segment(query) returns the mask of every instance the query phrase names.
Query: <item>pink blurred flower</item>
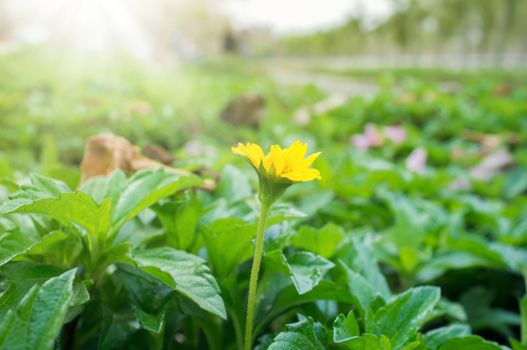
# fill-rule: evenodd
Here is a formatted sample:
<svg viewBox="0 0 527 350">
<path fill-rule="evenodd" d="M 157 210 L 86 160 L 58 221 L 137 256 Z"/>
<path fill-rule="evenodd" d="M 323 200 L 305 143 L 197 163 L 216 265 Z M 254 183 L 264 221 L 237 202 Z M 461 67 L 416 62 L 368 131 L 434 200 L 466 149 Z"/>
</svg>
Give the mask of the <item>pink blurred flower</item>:
<svg viewBox="0 0 527 350">
<path fill-rule="evenodd" d="M 375 147 L 379 147 L 383 145 L 386 138 L 397 144 L 399 144 L 405 141 L 407 136 L 406 130 L 400 126 L 389 126 L 382 128 L 382 133 L 375 124 L 371 123 L 367 123 L 364 128 L 364 132 L 361 134 L 357 134 L 352 137 L 352 144 L 357 148 L 361 150 L 366 150 Z"/>
<path fill-rule="evenodd" d="M 369 149 L 370 145 L 368 138 L 365 135 L 361 134 L 357 134 L 352 137 L 352 143 L 354 147 L 360 150 L 365 150 Z"/>
<path fill-rule="evenodd" d="M 407 137 L 407 135 L 406 131 L 403 127 L 399 126 L 388 126 L 383 128 L 383 132 L 385 137 L 393 142 L 397 144 L 399 144 L 405 141 Z"/>
<path fill-rule="evenodd" d="M 427 152 L 425 148 L 420 147 L 413 150 L 406 160 L 406 166 L 408 170 L 416 173 L 423 174 L 426 166 Z"/>
<path fill-rule="evenodd" d="M 375 124 L 371 123 L 367 123 L 364 129 L 364 135 L 367 139 L 370 146 L 377 147 L 382 145 L 383 143 L 383 136 L 378 130 Z"/>
</svg>

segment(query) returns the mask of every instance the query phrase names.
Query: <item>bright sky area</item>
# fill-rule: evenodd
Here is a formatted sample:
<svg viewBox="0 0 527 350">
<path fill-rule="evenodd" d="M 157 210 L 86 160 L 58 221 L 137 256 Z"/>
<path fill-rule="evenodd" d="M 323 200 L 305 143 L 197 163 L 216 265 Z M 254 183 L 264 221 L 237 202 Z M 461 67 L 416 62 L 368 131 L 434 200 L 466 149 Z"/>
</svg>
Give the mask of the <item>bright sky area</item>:
<svg viewBox="0 0 527 350">
<path fill-rule="evenodd" d="M 133 52 L 140 57 L 148 57 L 152 44 L 152 36 L 142 18 L 155 19 L 149 23 L 156 23 L 167 18 L 161 18 L 164 8 L 178 9 L 189 5 L 213 9 L 215 5 L 239 28 L 267 28 L 277 34 L 304 33 L 337 26 L 353 16 L 359 16 L 368 23 L 372 24 L 390 15 L 392 0 L 46 0 L 0 0 L 0 11 L 5 10 L 9 14 L 9 18 L 16 26 L 14 37 L 23 42 L 42 43 L 52 36 L 68 43 L 70 47 L 91 51 L 102 51 L 119 43 L 119 47 Z M 159 21 L 154 20 L 160 15 Z M 177 15 L 172 20 L 176 21 Z"/>
<path fill-rule="evenodd" d="M 374 21 L 388 16 L 391 12 L 391 1 L 387 0 L 222 0 L 221 7 L 236 24 L 243 26 L 250 26 L 257 25 L 267 27 L 278 33 L 291 33 L 306 32 L 335 26 L 343 22 L 352 15 L 364 14 L 364 17 Z"/>
</svg>

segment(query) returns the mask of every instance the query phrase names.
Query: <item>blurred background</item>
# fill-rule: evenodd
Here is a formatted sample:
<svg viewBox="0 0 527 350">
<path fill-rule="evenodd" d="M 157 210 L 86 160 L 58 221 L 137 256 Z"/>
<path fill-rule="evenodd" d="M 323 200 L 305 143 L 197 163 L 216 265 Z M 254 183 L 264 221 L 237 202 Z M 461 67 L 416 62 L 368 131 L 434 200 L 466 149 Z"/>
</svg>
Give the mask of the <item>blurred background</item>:
<svg viewBox="0 0 527 350">
<path fill-rule="evenodd" d="M 88 54 L 104 54 L 122 52 L 141 59 L 153 61 L 202 59 L 227 53 L 237 54 L 247 58 L 264 57 L 314 57 L 339 58 L 339 67 L 393 67 L 408 66 L 470 68 L 492 67 L 525 68 L 525 60 L 527 24 L 521 18 L 527 10 L 527 4 L 520 0 L 350 0 L 346 1 L 256 0 L 127 0 L 75 0 L 71 1 L 55 0 L 43 2 L 36 0 L 1 0 L 0 35 L 2 52 L 12 51 L 28 45 L 42 45 L 68 51 L 76 51 Z"/>
<path fill-rule="evenodd" d="M 284 199 L 306 214 L 305 223 L 314 227 L 341 227 L 357 235 L 375 231 L 376 253 L 397 292 L 418 284 L 441 285 L 442 295 L 455 302 L 443 305 L 445 314 L 470 325 L 475 333 L 506 344 L 511 337 L 519 338 L 520 320 L 517 301 L 525 292 L 523 279 L 527 258 L 527 46 L 527 0 L 0 0 L 0 202 L 33 172 L 65 181 L 72 189 L 91 176 L 107 174 L 119 167 L 129 173 L 158 163 L 195 172 L 217 182 L 218 208 L 233 216 L 253 211 L 244 203 L 258 183 L 253 171 L 229 150 L 240 141 L 256 142 L 266 147 L 276 143 L 286 146 L 298 139 L 308 143 L 311 151 L 323 152 L 315 164 L 324 179 L 287 190 Z"/>
<path fill-rule="evenodd" d="M 527 1 L 518 0 L 133 0 L 0 0 L 0 161 L 6 174 L 60 168 L 64 177 L 64 166 L 71 167 L 73 184 L 88 136 L 109 132 L 123 136 L 139 147 L 156 145 L 182 161 L 184 167 L 215 166 L 217 160 L 198 165 L 185 162 L 185 146 L 196 148 L 204 143 L 222 147 L 250 138 L 264 142 L 302 136 L 316 138 L 308 127 L 312 117 L 344 107 L 349 118 L 348 135 L 324 135 L 347 146 L 353 146 L 352 135 L 363 130 L 364 124 L 380 113 L 386 113 L 386 123 L 400 123 L 406 120 L 381 110 L 366 112 L 353 100 L 385 98 L 400 99 L 417 85 L 432 84 L 450 97 L 471 87 L 506 96 L 526 82 L 527 56 L 527 22 L 521 18 L 527 11 Z M 437 112 L 440 106 L 421 101 L 413 107 Z M 488 117 L 489 111 L 476 108 L 470 113 Z M 518 97 L 510 108 L 519 108 Z"/>
</svg>

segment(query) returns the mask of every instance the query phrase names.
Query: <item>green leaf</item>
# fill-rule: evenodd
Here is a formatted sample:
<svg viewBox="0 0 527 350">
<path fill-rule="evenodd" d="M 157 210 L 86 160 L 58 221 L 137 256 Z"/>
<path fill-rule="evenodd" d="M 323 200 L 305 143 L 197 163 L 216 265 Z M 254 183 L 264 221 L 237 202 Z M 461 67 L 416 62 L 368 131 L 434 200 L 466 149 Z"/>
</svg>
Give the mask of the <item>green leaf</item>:
<svg viewBox="0 0 527 350">
<path fill-rule="evenodd" d="M 434 318 L 444 316 L 450 319 L 460 321 L 467 321 L 468 316 L 464 308 L 461 304 L 452 302 L 444 298 L 442 298 L 436 306 L 434 310 Z"/>
<path fill-rule="evenodd" d="M 509 173 L 506 179 L 503 189 L 503 193 L 505 197 L 512 198 L 519 195 L 527 190 L 527 169 L 523 168 L 517 168 Z"/>
<path fill-rule="evenodd" d="M 238 265 L 252 256 L 254 249 L 252 241 L 255 234 L 256 226 L 252 224 L 248 224 L 242 220 L 234 218 L 215 220 L 214 222 L 203 229 L 203 236 L 207 249 L 208 256 L 215 274 L 222 279 L 229 275 Z"/>
<path fill-rule="evenodd" d="M 490 251 L 488 247 L 480 248 L 479 244 L 474 241 L 470 243 L 477 252 L 472 252 L 449 250 L 439 253 L 420 267 L 417 273 L 417 279 L 421 282 L 428 282 L 437 278 L 447 271 L 451 270 L 473 268 L 478 267 L 505 268 L 505 263 L 501 261 L 499 254 Z M 494 254 L 495 258 L 491 258 L 483 252 Z"/>
<path fill-rule="evenodd" d="M 325 273 L 335 266 L 332 262 L 322 257 L 309 252 L 298 252 L 287 259 L 289 268 L 293 282 L 299 294 L 304 294 L 310 291 L 319 284 Z"/>
<path fill-rule="evenodd" d="M 484 340 L 483 338 L 476 336 L 467 336 L 469 337 L 456 338 L 448 340 L 444 344 L 439 347 L 439 350 L 461 350 L 459 349 L 468 350 L 503 350 L 498 344 Z"/>
<path fill-rule="evenodd" d="M 65 226 L 70 226 L 73 224 L 77 224 L 83 227 L 88 231 L 94 233 L 105 233 L 108 231 L 111 206 L 111 202 L 109 199 L 104 201 L 100 206 L 90 197 L 86 194 L 82 192 L 74 192 L 72 193 L 62 193 L 56 198 L 50 198 L 38 199 L 34 201 L 30 200 L 16 201 L 14 204 L 12 200 L 7 202 L 0 209 L 0 214 L 17 213 L 26 213 L 41 214 L 49 216 L 55 219 Z"/>
<path fill-rule="evenodd" d="M 335 283 L 331 281 L 322 280 L 314 289 L 307 293 L 300 295 L 294 286 L 290 285 L 287 287 L 280 290 L 278 294 L 273 300 L 272 307 L 264 312 L 258 313 L 256 319 L 259 326 L 270 321 L 283 312 L 296 306 L 322 300 L 330 300 L 346 304 L 352 304 L 354 301 L 347 287 Z"/>
<path fill-rule="evenodd" d="M 354 314 L 351 310 L 346 317 L 344 314 L 339 314 L 335 320 L 333 324 L 333 339 L 335 343 L 339 343 L 348 341 L 356 337 L 360 336 L 360 329 Z"/>
<path fill-rule="evenodd" d="M 413 339 L 419 329 L 429 318 L 440 298 L 440 292 L 439 288 L 433 287 L 418 287 L 409 290 L 395 298 L 390 303 L 378 310 L 375 316 L 374 334 L 384 334 L 389 338 L 395 350 L 400 349 L 409 340 Z"/>
<path fill-rule="evenodd" d="M 392 296 L 386 280 L 379 268 L 378 262 L 370 246 L 368 246 L 358 239 L 353 239 L 353 247 L 356 254 L 356 257 L 354 262 L 356 267 L 356 271 L 361 273 L 368 282 L 378 293 L 384 300 L 387 300 Z"/>
<path fill-rule="evenodd" d="M 37 254 L 41 255 L 50 253 L 51 252 L 55 252 L 62 242 L 73 238 L 71 234 L 65 233 L 67 232 L 56 230 L 58 231 L 53 231 L 46 235 L 37 243 L 31 247 L 32 248 L 27 251 L 31 254 Z"/>
<path fill-rule="evenodd" d="M 330 222 L 320 229 L 316 229 L 309 226 L 302 226 L 292 238 L 290 243 L 294 246 L 308 250 L 317 254 L 325 258 L 331 257 L 335 252 L 338 245 L 342 240 L 344 236 L 342 228 Z"/>
<path fill-rule="evenodd" d="M 374 302 L 378 299 L 380 299 L 380 295 L 378 291 L 374 289 L 372 285 L 360 274 L 346 267 L 348 282 L 349 293 L 350 292 L 361 315 L 365 315 L 367 311 L 373 308 Z"/>
<path fill-rule="evenodd" d="M 108 197 L 112 199 L 112 203 L 117 203 L 120 196 L 126 187 L 127 183 L 126 175 L 120 170 L 116 170 L 110 176 L 97 176 L 90 179 L 80 186 L 79 190 L 86 193 L 98 203 L 102 203 L 104 199 L 108 198 Z"/>
<path fill-rule="evenodd" d="M 14 308 L 31 288 L 36 285 L 40 285 L 49 279 L 58 275 L 63 271 L 53 266 L 37 264 L 26 262 L 12 262 L 2 267 L 2 273 L 8 282 L 7 287 L 0 296 L 0 319 L 11 309 Z"/>
<path fill-rule="evenodd" d="M 321 325 L 313 322 L 311 318 L 300 317 L 299 321 L 295 323 L 286 325 L 287 330 L 280 333 L 275 337 L 273 343 L 269 346 L 267 350 L 325 350 L 325 341 L 322 334 Z"/>
<path fill-rule="evenodd" d="M 347 347 L 352 350 L 392 350 L 392 347 L 388 338 L 384 335 L 378 336 L 371 334 L 363 334 L 362 336 L 353 338 L 345 343 Z"/>
<path fill-rule="evenodd" d="M 76 270 L 74 269 L 52 278 L 39 287 L 35 285 L 25 296 L 16 309 L 10 310 L 0 324 L 0 349 L 8 349 L 12 350 L 23 349 L 31 350 L 50 349 L 59 333 L 64 319 L 68 310 L 69 304 L 73 294 L 73 282 Z"/>
<path fill-rule="evenodd" d="M 39 241 L 35 244 L 28 250 L 28 254 L 41 255 L 47 255 L 52 252 L 56 255 L 74 255 L 79 252 L 80 246 L 76 245 L 81 243 L 78 240 L 78 236 L 73 234 L 62 231 L 56 230 L 58 231 L 53 231 L 46 235 Z M 60 249 L 64 249 L 67 247 L 68 251 L 67 252 L 61 251 L 59 254 Z"/>
<path fill-rule="evenodd" d="M 66 232 L 59 230 L 51 232 L 44 236 L 25 253 L 34 258 L 35 255 L 40 256 L 36 259 L 41 259 L 49 264 L 66 267 L 72 264 L 82 251 L 82 244 L 80 236 L 72 232 Z"/>
<path fill-rule="evenodd" d="M 0 267 L 15 257 L 25 252 L 30 248 L 36 243 L 35 238 L 28 235 L 23 234 L 20 230 L 17 229 L 0 234 Z"/>
<path fill-rule="evenodd" d="M 159 334 L 164 327 L 165 321 L 166 309 L 162 309 L 161 311 L 156 314 L 151 314 L 144 311 L 137 307 L 133 309 L 138 321 L 143 328 L 149 331 L 154 333 Z"/>
<path fill-rule="evenodd" d="M 252 189 L 249 183 L 247 176 L 237 168 L 228 164 L 224 169 L 222 175 L 221 180 L 218 185 L 217 191 L 220 198 L 224 198 L 231 203 L 241 200 L 248 197 L 252 195 Z"/>
<path fill-rule="evenodd" d="M 3 203 L 0 209 L 0 213 L 6 212 L 5 213 L 14 211 L 18 207 L 29 204 L 40 199 L 55 198 L 59 197 L 62 193 L 71 192 L 71 190 L 67 185 L 62 182 L 42 176 L 34 174 L 30 175 L 31 184 L 27 185 L 22 185 L 18 191 L 9 196 L 9 200 Z"/>
<path fill-rule="evenodd" d="M 470 335 L 471 331 L 469 326 L 464 324 L 454 324 L 436 329 L 430 331 L 425 334 L 425 342 L 428 347 L 433 350 L 438 349 L 442 344 L 451 339 L 456 338 L 462 337 Z"/>
<path fill-rule="evenodd" d="M 118 264 L 114 275 L 119 279 L 128 292 L 128 296 L 133 306 L 142 310 L 150 314 L 157 314 L 164 304 L 164 299 L 171 289 L 153 276 L 134 266 L 125 264 Z"/>
<path fill-rule="evenodd" d="M 514 339 L 509 339 L 510 345 L 511 343 L 512 350 L 527 350 L 527 345 L 524 345 L 522 344 L 518 341 Z"/>
<path fill-rule="evenodd" d="M 101 268 L 106 267 L 112 264 L 119 263 L 131 263 L 130 258 L 130 253 L 134 247 L 128 242 L 122 242 L 112 246 L 112 247 L 108 249 L 102 254 L 98 263 L 100 269 Z"/>
<path fill-rule="evenodd" d="M 69 322 L 81 314 L 84 310 L 84 306 L 90 299 L 90 295 L 87 288 L 85 283 L 79 280 L 75 280 L 73 286 L 73 290 L 72 295 L 70 299 L 69 305 L 70 307 L 64 319 L 64 324 Z"/>
<path fill-rule="evenodd" d="M 36 174 L 30 174 L 31 185 L 22 186 L 22 190 L 26 193 L 39 193 L 43 196 L 45 194 L 54 197 L 56 197 L 65 192 L 71 192 L 71 190 L 64 182 L 53 179 Z"/>
<path fill-rule="evenodd" d="M 201 206 L 199 201 L 194 195 L 177 202 L 169 202 L 157 205 L 153 208 L 155 211 L 165 231 L 166 239 L 168 244 L 176 249 L 187 250 L 191 247 L 195 240 L 197 225 L 201 215 Z"/>
<path fill-rule="evenodd" d="M 210 273 L 209 269 L 202 258 L 185 252 L 177 250 L 167 247 L 135 252 L 131 257 L 141 269 L 155 277 L 167 285 L 173 288 L 193 301 L 202 308 L 225 319 L 226 315 L 225 307 L 222 299 L 219 293 L 219 288 L 215 279 Z"/>
<path fill-rule="evenodd" d="M 115 313 L 105 305 L 101 305 L 98 311 L 96 321 L 101 323 L 100 330 L 96 347 L 92 345 L 94 348 L 102 350 L 119 349 L 124 349 L 129 348 L 127 342 L 134 330 L 132 325 L 129 319 Z M 142 347 L 138 345 L 140 349 Z"/>
<path fill-rule="evenodd" d="M 515 328 L 521 326 L 521 317 L 516 312 L 505 309 L 493 307 L 492 303 L 494 298 L 494 290 L 482 286 L 478 286 L 470 289 L 461 296 L 460 300 L 467 313 L 468 318 L 470 321 L 471 327 L 475 330 L 491 329 L 495 332 L 500 333 L 506 337 L 510 336 Z"/>
<path fill-rule="evenodd" d="M 112 219 L 112 225 L 115 231 L 127 221 L 134 217 L 142 211 L 160 200 L 182 190 L 202 184 L 202 180 L 196 176 L 179 176 L 159 169 L 154 171 L 150 170 L 139 172 L 130 178 L 127 187 L 121 194 L 116 204 Z"/>
<path fill-rule="evenodd" d="M 314 254 L 310 252 L 297 252 L 288 258 L 279 250 L 273 250 L 266 253 L 264 262 L 267 270 L 271 275 L 278 272 L 290 276 L 295 288 L 300 295 L 304 294 L 310 291 L 319 284 L 326 272 L 336 266 L 330 261 Z"/>
</svg>

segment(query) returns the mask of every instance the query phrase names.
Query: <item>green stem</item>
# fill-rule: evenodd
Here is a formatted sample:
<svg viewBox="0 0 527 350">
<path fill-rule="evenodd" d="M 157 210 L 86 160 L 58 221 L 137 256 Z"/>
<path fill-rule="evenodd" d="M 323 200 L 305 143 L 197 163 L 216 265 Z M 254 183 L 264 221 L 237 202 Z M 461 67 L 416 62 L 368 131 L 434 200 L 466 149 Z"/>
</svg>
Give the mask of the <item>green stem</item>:
<svg viewBox="0 0 527 350">
<path fill-rule="evenodd" d="M 253 323 L 256 299 L 257 284 L 260 266 L 263 253 L 265 228 L 268 214 L 271 204 L 262 201 L 261 206 L 261 211 L 259 223 L 256 234 L 256 244 L 250 278 L 248 297 L 247 314 L 245 330 L 244 350 L 251 350 L 252 342 Z"/>
</svg>

